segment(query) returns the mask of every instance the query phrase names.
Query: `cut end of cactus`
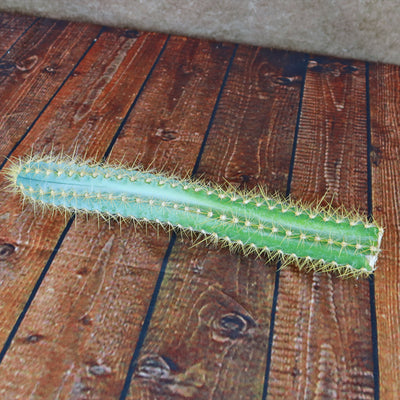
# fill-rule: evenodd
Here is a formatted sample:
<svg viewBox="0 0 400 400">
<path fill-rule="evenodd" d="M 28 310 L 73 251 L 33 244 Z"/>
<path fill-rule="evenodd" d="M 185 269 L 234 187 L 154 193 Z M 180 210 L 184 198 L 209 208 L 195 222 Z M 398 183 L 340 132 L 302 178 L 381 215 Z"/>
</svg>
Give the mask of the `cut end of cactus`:
<svg viewBox="0 0 400 400">
<path fill-rule="evenodd" d="M 375 271 L 376 267 L 375 266 L 378 259 L 378 256 L 376 255 L 367 255 L 366 258 L 370 267 L 371 272 Z"/>
<path fill-rule="evenodd" d="M 378 258 L 379 253 L 381 250 L 381 242 L 383 237 L 384 231 L 384 229 L 383 228 L 379 228 L 377 240 L 376 250 L 377 248 L 376 254 L 372 255 L 366 255 L 366 257 L 368 261 L 368 263 L 371 269 L 371 273 L 375 271 L 376 269 L 376 265 Z"/>
</svg>

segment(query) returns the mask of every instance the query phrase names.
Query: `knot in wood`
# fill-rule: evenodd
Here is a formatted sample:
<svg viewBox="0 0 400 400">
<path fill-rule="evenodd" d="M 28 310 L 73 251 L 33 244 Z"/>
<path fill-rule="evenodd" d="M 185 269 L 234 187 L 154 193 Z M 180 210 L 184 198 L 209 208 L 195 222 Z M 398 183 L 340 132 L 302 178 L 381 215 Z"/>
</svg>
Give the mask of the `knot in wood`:
<svg viewBox="0 0 400 400">
<path fill-rule="evenodd" d="M 158 355 L 149 355 L 144 357 L 139 361 L 137 369 L 137 376 L 146 379 L 157 379 L 157 380 L 169 378 L 171 370 L 169 363 L 162 357 Z"/>
<path fill-rule="evenodd" d="M 27 343 L 31 344 L 32 343 L 36 343 L 44 339 L 44 336 L 40 334 L 31 334 L 25 338 L 24 342 Z"/>
<path fill-rule="evenodd" d="M 15 249 L 15 246 L 9 243 L 1 243 L 0 246 L 0 261 L 5 260 L 14 253 Z"/>
<path fill-rule="evenodd" d="M 215 321 L 214 326 L 217 331 L 219 336 L 235 340 L 239 338 L 244 336 L 248 330 L 250 325 L 254 325 L 254 321 L 249 317 L 236 312 L 232 312 L 224 315 L 218 320 L 220 321 Z"/>
<path fill-rule="evenodd" d="M 95 364 L 95 365 L 90 366 L 88 370 L 92 375 L 99 376 L 107 375 L 111 374 L 112 371 L 110 367 L 106 365 L 102 364 L 104 365 Z"/>
</svg>

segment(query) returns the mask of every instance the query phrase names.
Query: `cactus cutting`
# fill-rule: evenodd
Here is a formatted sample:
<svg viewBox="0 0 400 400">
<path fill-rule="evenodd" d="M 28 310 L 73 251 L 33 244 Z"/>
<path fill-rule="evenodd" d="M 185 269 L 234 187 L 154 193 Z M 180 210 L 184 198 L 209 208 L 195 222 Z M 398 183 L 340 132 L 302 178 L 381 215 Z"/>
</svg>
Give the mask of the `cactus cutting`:
<svg viewBox="0 0 400 400">
<path fill-rule="evenodd" d="M 129 168 L 59 156 L 31 156 L 17 160 L 7 172 L 12 189 L 20 194 L 23 199 L 45 210 L 49 208 L 80 214 L 88 214 L 121 220 L 129 220 L 159 225 L 166 229 L 188 234 L 197 242 L 216 243 L 247 254 L 254 253 L 260 256 L 265 256 L 266 260 L 279 259 L 283 265 L 294 262 L 299 268 L 320 271 L 335 272 L 343 276 L 367 276 L 374 272 L 384 230 L 374 222 L 359 214 L 315 206 L 310 206 L 269 195 L 262 189 L 247 192 L 206 183 L 189 178 L 185 179 L 136 167 Z"/>
</svg>

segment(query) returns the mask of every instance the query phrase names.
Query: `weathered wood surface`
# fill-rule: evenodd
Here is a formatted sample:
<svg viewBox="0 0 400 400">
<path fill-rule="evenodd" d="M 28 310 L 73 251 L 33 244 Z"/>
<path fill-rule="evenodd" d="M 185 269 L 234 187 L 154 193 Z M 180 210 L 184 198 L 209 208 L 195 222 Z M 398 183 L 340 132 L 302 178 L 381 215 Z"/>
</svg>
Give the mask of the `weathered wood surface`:
<svg viewBox="0 0 400 400">
<path fill-rule="evenodd" d="M 7 133 L 0 143 L 0 164 L 4 163 L 5 158 L 21 140 L 54 95 L 93 42 L 100 31 L 100 27 L 44 19 L 40 19 L 29 28 L 1 59 L 2 65 L 8 67 L 1 70 L 0 79 L 0 97 L 2 101 L 2 113 L 0 117 L 0 130 Z"/>
<path fill-rule="evenodd" d="M 103 155 L 157 57 L 156 46 L 159 52 L 167 38 L 146 33 L 138 39 L 119 31 L 109 31 L 103 33 L 87 55 L 85 60 L 59 92 L 31 130 L 12 155 L 19 156 L 30 153 L 32 148 L 38 152 L 56 150 L 91 157 Z M 48 260 L 66 223 L 64 216 L 57 215 L 52 218 L 38 214 L 34 216 L 32 208 L 21 209 L 18 200 L 2 190 L 0 194 L 2 223 L 0 227 L 1 242 L 12 252 L 4 261 L 2 270 L 3 280 L 0 293 L 0 301 L 2 305 L 0 316 L 0 341 L 4 343 L 23 308 L 36 282 Z M 135 66 L 136 72 L 134 79 L 126 78 L 127 82 L 120 82 L 122 75 L 131 77 L 131 70 Z M 115 102 L 108 102 L 108 98 L 113 92 L 116 97 Z M 93 65 L 98 65 L 98 69 L 92 69 Z M 80 117 L 85 112 L 86 118 Z M 110 116 L 103 120 L 103 115 Z M 105 77 L 105 69 L 109 73 Z"/>
<path fill-rule="evenodd" d="M 54 149 L 89 157 L 138 162 L 180 174 L 194 173 L 216 182 L 227 180 L 240 188 L 259 185 L 309 201 L 318 200 L 325 194 L 336 203 L 369 211 L 386 226 L 384 249 L 374 281 L 342 280 L 329 275 L 299 272 L 292 268 L 276 273 L 276 265 L 202 245 L 192 248 L 187 239 L 170 239 L 166 232 L 128 225 L 104 224 L 92 219 L 68 223 L 63 216 L 34 214 L 32 207 L 21 208 L 17 198 L 4 190 L 4 177 L 0 175 L 0 342 L 0 394 L 3 399 L 107 399 L 118 398 L 145 399 L 365 398 L 399 399 L 399 298 L 397 264 L 399 222 L 395 208 L 398 201 L 398 147 L 399 67 L 304 56 L 300 54 L 154 34 L 16 16 L 0 15 L 0 43 L 5 46 L 0 65 L 10 65 L 0 73 L 1 158 Z"/>
<path fill-rule="evenodd" d="M 313 398 L 321 396 L 328 398 L 374 398 L 373 357 L 371 331 L 369 284 L 367 280 L 345 280 L 325 274 L 312 273 L 308 274 L 289 269 L 281 272 L 276 315 L 269 387 L 270 398 Z M 326 195 L 326 201 L 344 205 L 350 209 L 358 208 L 364 213 L 368 212 L 367 135 L 366 81 L 365 64 L 358 62 L 342 62 L 325 58 L 310 58 L 305 84 L 291 186 L 291 196 L 309 202 Z"/>
<path fill-rule="evenodd" d="M 165 399 L 177 396 L 199 399 L 222 398 L 252 399 L 261 398 L 266 367 L 270 322 L 276 268 L 252 257 L 246 258 L 231 254 L 228 249 L 218 250 L 201 247 L 191 248 L 188 240 L 175 245 L 167 266 L 147 335 L 139 356 L 129 393 L 128 399 Z M 285 191 L 295 128 L 297 111 L 305 62 L 303 56 L 240 46 L 235 55 L 199 165 L 199 171 L 205 179 L 223 183 L 224 178 L 238 186 L 268 185 L 279 191 Z M 278 130 L 282 134 L 278 137 L 274 133 Z M 246 379 L 242 378 L 246 370 Z"/>
<path fill-rule="evenodd" d="M 400 190 L 400 86 L 400 68 L 396 66 L 384 65 L 371 65 L 370 70 L 371 143 L 372 193 L 373 215 L 382 222 L 385 228 L 385 234 L 382 245 L 383 249 L 379 262 L 379 268 L 375 278 L 375 296 L 377 320 L 380 375 L 380 390 L 382 399 L 400 399 L 400 252 Z"/>
<path fill-rule="evenodd" d="M 95 398 L 114 397 L 121 391 L 135 343 L 145 316 L 162 259 L 168 245 L 168 235 L 154 232 L 149 237 L 143 233 L 136 238 L 135 227 L 127 227 L 122 236 L 118 226 L 110 229 L 106 224 L 99 233 L 98 221 L 80 221 L 72 227 L 58 253 L 2 365 L 4 375 L 19 369 L 18 379 L 8 379 L 8 384 L 3 389 L 14 396 L 47 398 L 91 395 Z M 113 149 L 112 159 L 117 161 L 124 157 L 131 160 L 142 154 L 140 161 L 158 156 L 153 167 L 175 169 L 175 160 L 181 158 L 182 167 L 186 168 L 195 162 L 224 74 L 220 67 L 228 62 L 234 46 L 223 47 L 205 42 L 173 38 L 169 42 L 123 129 Z M 79 70 L 81 79 L 73 88 L 66 84 L 65 89 L 53 101 L 45 117 L 49 133 L 60 132 L 56 137 L 63 141 L 56 147 L 72 142 L 68 149 L 93 155 L 116 128 L 115 121 L 120 122 L 115 112 L 106 112 L 105 107 L 120 107 L 125 114 L 135 95 L 135 86 L 139 87 L 148 75 L 139 72 L 153 62 L 166 38 L 149 34 L 142 37 L 137 47 L 133 45 L 134 38 L 122 39 L 114 31 L 101 36 Z M 85 133 L 88 128 L 84 126 L 101 114 L 103 129 L 91 128 L 97 137 L 81 138 L 78 143 L 74 143 L 80 132 Z M 157 115 L 161 106 L 168 107 L 165 118 L 167 137 L 155 125 L 149 115 Z M 118 86 L 102 75 L 94 76 L 91 67 L 98 60 L 104 69 L 113 70 Z M 86 88 L 81 99 L 74 97 L 74 102 L 81 107 L 71 109 L 62 93 L 73 94 L 82 85 Z M 65 354 L 65 363 L 58 368 L 46 367 L 56 362 L 58 355 L 54 348 L 71 347 L 70 355 Z M 52 125 L 59 126 L 61 116 L 67 125 L 75 121 L 68 133 L 61 127 L 55 131 Z M 104 239 L 94 242 L 85 240 L 90 229 Z M 179 80 L 179 86 L 171 87 L 169 77 L 183 75 L 186 82 Z M 32 341 L 32 337 L 38 338 L 38 346 L 30 346 L 28 353 L 25 344 Z M 121 49 L 116 48 L 116 39 L 129 55 L 121 56 Z M 50 299 L 54 290 L 59 294 L 56 301 Z M 129 99 L 121 98 L 122 87 Z M 198 72 L 207 67 L 207 76 Z M 78 119 L 81 108 L 86 112 Z M 194 58 L 187 59 L 188 51 Z M 44 131 L 39 139 L 47 136 Z M 104 87 L 104 81 L 112 88 Z M 8 361 L 16 363 L 12 368 Z M 108 62 L 105 55 L 110 51 Z M 196 101 L 191 99 L 196 92 Z M 143 240 L 142 251 L 139 244 Z"/>
<path fill-rule="evenodd" d="M 27 30 L 35 23 L 36 19 L 35 17 L 24 16 L 14 15 L 10 15 L 6 13 L 0 13 L 0 36 L 2 39 L 0 43 L 0 57 L 3 57 L 6 53 L 24 33 Z M 6 71 L 9 67 L 8 63 L 0 59 L 0 70 L 6 69 Z"/>
</svg>

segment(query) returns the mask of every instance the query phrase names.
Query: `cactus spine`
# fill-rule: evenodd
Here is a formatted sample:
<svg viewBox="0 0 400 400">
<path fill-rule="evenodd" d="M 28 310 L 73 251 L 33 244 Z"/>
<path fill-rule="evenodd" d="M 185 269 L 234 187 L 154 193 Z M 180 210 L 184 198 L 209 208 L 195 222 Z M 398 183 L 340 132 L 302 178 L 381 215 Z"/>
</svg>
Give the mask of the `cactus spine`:
<svg viewBox="0 0 400 400">
<path fill-rule="evenodd" d="M 245 193 L 188 179 L 184 179 L 134 168 L 106 165 L 59 156 L 37 157 L 18 160 L 8 171 L 11 187 L 29 201 L 44 208 L 50 207 L 73 212 L 95 214 L 108 218 L 129 219 L 159 224 L 165 228 L 191 233 L 198 233 L 197 237 L 226 245 L 233 249 L 241 249 L 246 254 L 254 252 L 260 255 L 266 254 L 269 259 L 279 257 L 284 263 L 295 262 L 301 267 L 324 271 L 335 271 L 344 276 L 370 275 L 374 270 L 379 251 L 383 230 L 365 218 L 340 211 L 326 210 L 315 207 L 307 208 L 300 204 L 268 196 L 264 191 Z"/>
</svg>

